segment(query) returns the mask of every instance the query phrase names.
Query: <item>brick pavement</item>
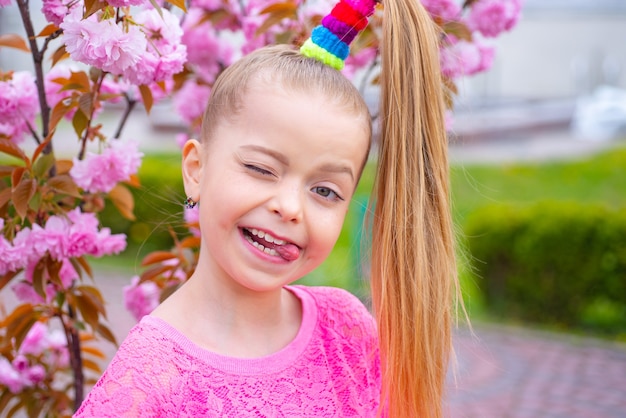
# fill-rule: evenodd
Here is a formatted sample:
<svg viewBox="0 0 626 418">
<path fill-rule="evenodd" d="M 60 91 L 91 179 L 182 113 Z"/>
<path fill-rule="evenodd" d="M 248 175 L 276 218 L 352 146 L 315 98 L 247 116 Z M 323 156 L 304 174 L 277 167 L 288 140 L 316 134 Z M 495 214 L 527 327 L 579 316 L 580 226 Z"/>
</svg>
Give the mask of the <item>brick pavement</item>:
<svg viewBox="0 0 626 418">
<path fill-rule="evenodd" d="M 466 331 L 458 332 L 455 339 L 458 360 L 457 385 L 450 378 L 449 413 L 452 418 L 538 418 L 611 418 L 626 417 L 626 346 L 593 339 L 536 331 L 527 329 L 479 324 L 475 326 L 475 338 Z"/>
</svg>

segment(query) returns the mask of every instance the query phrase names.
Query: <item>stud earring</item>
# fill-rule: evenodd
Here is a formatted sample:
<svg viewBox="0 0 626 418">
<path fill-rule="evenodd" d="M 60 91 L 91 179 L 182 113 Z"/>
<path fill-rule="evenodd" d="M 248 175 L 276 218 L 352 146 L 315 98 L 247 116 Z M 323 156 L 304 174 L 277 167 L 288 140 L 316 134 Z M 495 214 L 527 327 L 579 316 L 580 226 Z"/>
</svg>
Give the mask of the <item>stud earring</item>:
<svg viewBox="0 0 626 418">
<path fill-rule="evenodd" d="M 186 209 L 193 209 L 197 204 L 191 197 L 187 197 L 185 201 L 184 200 L 184 205 Z"/>
</svg>

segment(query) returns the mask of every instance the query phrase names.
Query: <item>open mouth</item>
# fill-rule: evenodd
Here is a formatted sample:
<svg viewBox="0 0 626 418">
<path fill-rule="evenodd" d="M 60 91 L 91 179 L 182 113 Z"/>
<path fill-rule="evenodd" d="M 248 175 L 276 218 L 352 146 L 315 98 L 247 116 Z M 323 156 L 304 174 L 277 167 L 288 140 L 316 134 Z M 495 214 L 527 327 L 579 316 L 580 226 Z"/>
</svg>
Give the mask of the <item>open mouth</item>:
<svg viewBox="0 0 626 418">
<path fill-rule="evenodd" d="M 275 237 L 266 232 L 255 229 L 242 228 L 245 239 L 253 245 L 257 249 L 269 255 L 282 258 L 289 261 L 295 260 L 299 256 L 300 248 L 296 245 Z"/>
</svg>

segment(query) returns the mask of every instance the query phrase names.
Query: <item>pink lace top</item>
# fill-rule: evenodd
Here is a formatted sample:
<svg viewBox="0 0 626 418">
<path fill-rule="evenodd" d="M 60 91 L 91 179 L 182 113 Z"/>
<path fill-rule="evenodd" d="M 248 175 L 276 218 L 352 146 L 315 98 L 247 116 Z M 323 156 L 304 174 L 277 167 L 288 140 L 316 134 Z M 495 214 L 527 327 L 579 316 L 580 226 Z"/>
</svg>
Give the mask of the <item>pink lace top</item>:
<svg viewBox="0 0 626 418">
<path fill-rule="evenodd" d="M 131 331 L 106 371 L 91 391 L 75 416 L 80 417 L 334 417 L 375 417 L 380 391 L 380 371 L 375 326 L 370 314 L 357 298 L 344 290 L 326 287 L 291 286 L 290 290 L 302 301 L 303 317 L 299 332 L 293 341 L 280 351 L 266 357 L 254 359 L 231 358 L 210 352 L 196 345 L 167 323 L 155 317 L 146 316 Z"/>
</svg>

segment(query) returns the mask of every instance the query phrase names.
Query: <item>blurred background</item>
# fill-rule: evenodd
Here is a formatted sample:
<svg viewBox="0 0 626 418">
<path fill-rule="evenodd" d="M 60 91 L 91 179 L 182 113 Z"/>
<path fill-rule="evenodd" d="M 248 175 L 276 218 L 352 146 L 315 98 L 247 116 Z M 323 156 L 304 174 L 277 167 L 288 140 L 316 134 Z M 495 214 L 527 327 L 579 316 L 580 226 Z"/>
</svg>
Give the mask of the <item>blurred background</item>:
<svg viewBox="0 0 626 418">
<path fill-rule="evenodd" d="M 457 348 L 457 381 L 451 378 L 450 415 L 456 417 L 626 417 L 626 206 L 626 0 L 525 0 L 522 19 L 514 30 L 497 38 L 494 66 L 488 72 L 460 81 L 450 129 L 453 209 L 459 237 L 460 276 L 463 298 L 475 330 L 471 333 L 463 320 L 454 340 Z M 139 174 L 143 187 L 135 192 L 137 222 L 123 220 L 113 209 L 103 211 L 103 223 L 129 235 L 129 246 L 124 255 L 93 263 L 104 276 L 99 283 L 109 302 L 110 321 L 120 341 L 135 322 L 123 307 L 121 290 L 140 269 L 139 262 L 146 253 L 172 245 L 167 226 L 180 224 L 181 203 L 184 197 L 179 174 L 179 149 L 174 140 L 182 125 L 167 104 L 159 104 L 148 117 L 142 109 L 134 111 L 124 136 L 139 140 L 146 155 Z M 330 260 L 303 282 L 345 287 L 367 300 L 365 257 L 368 237 L 362 231 L 374 166 L 369 164 L 342 235 Z M 0 69 L 30 69 L 29 55 L 0 48 Z M 0 9 L 0 33 L 22 33 L 16 8 Z M 113 120 L 121 110 L 113 108 L 108 110 Z M 107 347 L 109 357 L 116 349 Z"/>
</svg>

